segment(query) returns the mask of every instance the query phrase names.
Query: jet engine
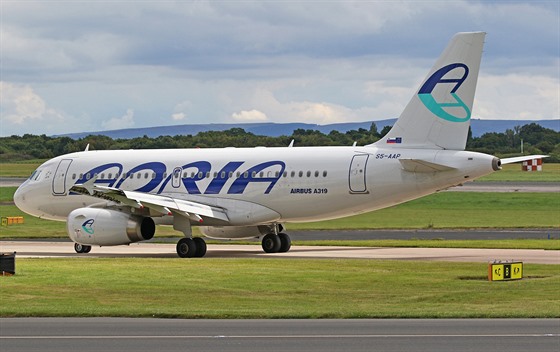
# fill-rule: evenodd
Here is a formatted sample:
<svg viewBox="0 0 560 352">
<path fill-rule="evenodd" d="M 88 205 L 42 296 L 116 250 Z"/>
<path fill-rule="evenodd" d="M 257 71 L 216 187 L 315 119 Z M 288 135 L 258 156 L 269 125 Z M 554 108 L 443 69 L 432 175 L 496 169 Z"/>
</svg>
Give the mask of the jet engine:
<svg viewBox="0 0 560 352">
<path fill-rule="evenodd" d="M 71 212 L 67 219 L 67 232 L 69 236 L 74 242 L 85 245 L 92 245 L 107 246 L 127 244 L 150 239 L 154 236 L 155 230 L 155 224 L 152 218 L 133 215 L 113 210 L 98 208 L 80 208 Z"/>
</svg>

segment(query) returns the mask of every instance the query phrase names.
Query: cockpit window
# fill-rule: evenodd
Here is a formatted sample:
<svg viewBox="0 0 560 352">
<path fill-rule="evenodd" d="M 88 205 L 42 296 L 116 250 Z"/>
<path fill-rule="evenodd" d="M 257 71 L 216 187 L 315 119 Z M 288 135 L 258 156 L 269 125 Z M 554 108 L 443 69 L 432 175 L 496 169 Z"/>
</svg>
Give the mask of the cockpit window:
<svg viewBox="0 0 560 352">
<path fill-rule="evenodd" d="M 42 171 L 43 170 L 36 169 L 38 170 L 35 170 L 32 174 L 29 179 L 34 181 L 38 181 L 41 175 Z"/>
</svg>

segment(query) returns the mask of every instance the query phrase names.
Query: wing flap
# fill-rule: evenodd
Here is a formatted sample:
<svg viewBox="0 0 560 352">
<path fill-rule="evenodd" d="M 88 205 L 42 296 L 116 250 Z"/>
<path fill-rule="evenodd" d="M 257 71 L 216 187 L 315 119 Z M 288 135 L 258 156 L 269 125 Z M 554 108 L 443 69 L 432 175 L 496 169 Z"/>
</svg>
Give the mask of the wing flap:
<svg viewBox="0 0 560 352">
<path fill-rule="evenodd" d="M 177 214 L 198 222 L 202 222 L 202 217 L 208 217 L 228 222 L 229 220 L 225 209 L 200 203 L 178 199 L 171 197 L 151 194 L 133 191 L 126 191 L 115 188 L 97 185 L 88 183 L 81 185 L 74 185 L 71 189 L 72 192 L 88 195 L 98 198 L 116 202 L 139 209 L 147 208 L 163 215 Z"/>
</svg>

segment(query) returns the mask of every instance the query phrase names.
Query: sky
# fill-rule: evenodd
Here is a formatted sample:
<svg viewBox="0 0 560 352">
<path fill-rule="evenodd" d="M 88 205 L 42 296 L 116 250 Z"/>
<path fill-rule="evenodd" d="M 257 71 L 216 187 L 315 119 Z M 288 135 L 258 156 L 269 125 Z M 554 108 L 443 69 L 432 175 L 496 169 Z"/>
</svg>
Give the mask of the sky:
<svg viewBox="0 0 560 352">
<path fill-rule="evenodd" d="M 99 1 L 0 0 L 0 136 L 31 134 L 55 134 L 183 124 L 275 122 L 300 122 L 321 124 L 383 120 L 398 116 L 455 32 L 483 31 L 487 34 L 472 116 L 479 119 L 518 119 L 535 120 L 560 118 L 560 5 L 558 1 L 243 1 Z"/>
</svg>

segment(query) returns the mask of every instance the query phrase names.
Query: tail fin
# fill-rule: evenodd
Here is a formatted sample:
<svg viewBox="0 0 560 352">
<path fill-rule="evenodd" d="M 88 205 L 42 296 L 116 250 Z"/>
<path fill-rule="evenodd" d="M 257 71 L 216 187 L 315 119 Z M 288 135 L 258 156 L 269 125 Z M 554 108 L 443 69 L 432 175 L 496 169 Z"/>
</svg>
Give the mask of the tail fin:
<svg viewBox="0 0 560 352">
<path fill-rule="evenodd" d="M 485 33 L 480 31 L 470 33 L 459 33 L 455 35 L 428 74 L 417 93 L 413 96 L 393 127 L 386 136 L 374 144 L 378 146 L 390 145 L 399 148 L 414 148 L 464 150 L 465 149 L 476 85 L 477 81 Z"/>
</svg>

